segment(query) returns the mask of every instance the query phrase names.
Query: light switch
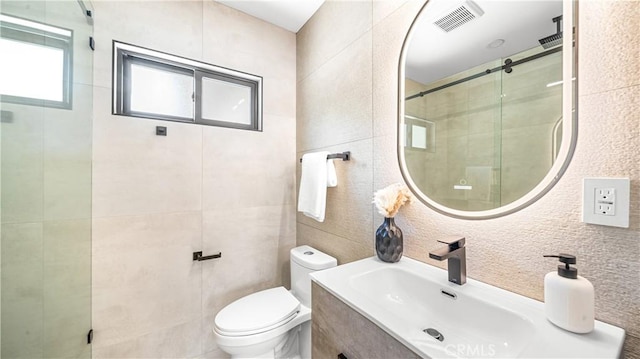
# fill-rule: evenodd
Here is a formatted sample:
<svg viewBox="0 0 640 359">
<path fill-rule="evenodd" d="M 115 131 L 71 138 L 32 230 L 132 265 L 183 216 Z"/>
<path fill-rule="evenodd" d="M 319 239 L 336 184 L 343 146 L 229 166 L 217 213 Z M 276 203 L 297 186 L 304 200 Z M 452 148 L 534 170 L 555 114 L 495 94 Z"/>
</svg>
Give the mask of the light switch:
<svg viewBox="0 0 640 359">
<path fill-rule="evenodd" d="M 628 228 L 629 222 L 630 182 L 628 178 L 584 178 L 583 183 L 583 199 L 582 222 L 601 225 Z"/>
</svg>

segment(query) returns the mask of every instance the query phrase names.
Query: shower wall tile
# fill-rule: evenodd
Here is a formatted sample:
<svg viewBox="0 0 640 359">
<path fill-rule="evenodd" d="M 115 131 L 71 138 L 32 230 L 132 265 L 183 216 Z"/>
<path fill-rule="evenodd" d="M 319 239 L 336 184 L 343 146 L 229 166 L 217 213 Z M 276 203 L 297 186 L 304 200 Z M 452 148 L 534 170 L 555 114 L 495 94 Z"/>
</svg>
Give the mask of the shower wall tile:
<svg viewBox="0 0 640 359">
<path fill-rule="evenodd" d="M 51 220 L 91 218 L 92 126 L 92 114 L 93 90 L 91 86 L 75 84 L 73 90 L 73 110 L 65 110 L 49 108 L 44 110 L 43 168 L 44 190 L 43 198 L 44 204 L 44 220 Z"/>
<path fill-rule="evenodd" d="M 371 29 L 372 5 L 371 1 L 347 1 L 329 0 L 324 3 L 297 34 L 297 80 L 301 81 L 327 63 L 333 57 L 352 44 Z"/>
<path fill-rule="evenodd" d="M 580 95 L 586 95 L 624 87 L 640 85 L 640 58 L 638 54 L 640 47 L 640 27 L 636 21 L 640 16 L 640 1 L 584 1 L 579 4 L 580 19 L 579 24 L 580 29 L 578 41 L 580 55 L 579 74 L 579 91 Z M 621 68 L 612 64 L 622 64 Z"/>
<path fill-rule="evenodd" d="M 92 2 L 95 16 L 94 36 L 96 43 L 96 50 L 94 54 L 94 73 L 93 84 L 100 87 L 111 88 L 112 50 L 112 41 L 114 40 L 193 59 L 200 59 L 202 55 L 203 42 L 202 15 L 203 1 L 151 1 L 98 1 Z"/>
<path fill-rule="evenodd" d="M 46 1 L 40 1 L 36 0 L 27 2 L 20 0 L 3 0 L 2 5 L 1 3 L 3 13 L 12 14 L 19 17 L 31 19 L 35 21 L 44 22 L 46 21 Z"/>
<path fill-rule="evenodd" d="M 137 216 L 126 216 L 106 218 L 93 218 L 93 269 L 92 273 L 93 293 L 93 327 L 98 338 L 94 344 L 96 349 L 126 342 L 145 335 L 199 319 L 201 315 L 201 265 L 192 260 L 192 253 L 200 249 L 202 228 L 200 212 Z"/>
<path fill-rule="evenodd" d="M 81 11 L 77 3 L 72 1 L 60 1 L 45 3 L 45 18 L 44 22 L 51 25 L 74 29 L 73 38 L 73 84 L 79 84 L 92 85 L 93 77 L 93 50 L 90 48 L 88 38 L 93 35 L 93 26 L 89 24 L 86 17 Z M 91 2 L 87 8 L 91 10 Z M 32 1 L 27 2 L 32 4 Z"/>
<path fill-rule="evenodd" d="M 1 344 L 2 350 L 1 356 L 8 358 L 30 358 L 43 356 L 43 320 L 44 316 L 43 309 L 44 300 L 43 285 L 43 265 L 34 265 L 43 262 L 43 223 L 11 224 L 2 224 L 2 299 L 0 305 L 2 312 Z"/>
<path fill-rule="evenodd" d="M 250 207 L 288 205 L 295 202 L 295 118 L 265 115 L 264 120 L 267 125 L 262 132 L 246 131 L 209 126 L 203 126 L 203 209 L 208 210 L 219 210 Z"/>
<path fill-rule="evenodd" d="M 202 126 L 164 121 L 109 115 L 110 93 L 106 89 L 95 87 L 95 107 L 96 115 L 94 119 L 93 134 L 93 217 L 99 217 L 189 211 L 201 209 L 202 175 Z M 167 126 L 167 136 L 157 136 L 155 132 L 156 126 Z"/>
<path fill-rule="evenodd" d="M 3 180 L 1 184 L 3 197 L 1 202 L 2 210 L 2 223 L 32 222 L 43 221 L 43 147 L 44 125 L 44 112 L 41 107 L 16 105 L 2 103 L 2 111 L 12 113 L 10 122 L 3 121 L 0 125 L 2 129 L 1 135 L 2 155 L 1 161 Z"/>
<path fill-rule="evenodd" d="M 297 106 L 297 151 L 305 151 L 363 139 L 371 137 L 372 96 L 371 92 L 372 70 L 371 54 L 372 38 L 371 32 L 367 32 L 357 40 L 354 44 L 331 59 L 311 75 L 298 83 L 298 103 L 305 106 Z M 299 57 L 302 50 L 298 49 Z"/>
<path fill-rule="evenodd" d="M 203 49 L 203 61 L 208 63 L 254 74 L 263 77 L 263 107 L 264 114 L 295 118 L 295 101 L 296 95 L 295 78 L 296 59 L 295 55 L 296 43 L 295 34 L 264 21 L 250 17 L 239 11 L 213 1 L 205 1 L 203 11 L 203 29 L 207 45 Z M 234 36 L 227 36 L 230 32 Z"/>
<path fill-rule="evenodd" d="M 44 300 L 43 309 L 44 351 L 47 357 L 57 358 L 74 357 L 83 352 L 86 342 L 86 335 L 91 325 L 91 220 L 86 218 L 81 220 L 50 221 L 44 222 L 43 234 L 44 238 Z"/>
</svg>

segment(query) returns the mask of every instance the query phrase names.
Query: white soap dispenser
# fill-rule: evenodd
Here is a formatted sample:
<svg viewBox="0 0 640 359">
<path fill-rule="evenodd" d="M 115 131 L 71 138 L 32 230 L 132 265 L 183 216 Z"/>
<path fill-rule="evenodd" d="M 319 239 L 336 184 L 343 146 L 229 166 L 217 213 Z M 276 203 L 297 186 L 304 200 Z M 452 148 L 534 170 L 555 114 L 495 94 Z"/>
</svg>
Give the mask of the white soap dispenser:
<svg viewBox="0 0 640 359">
<path fill-rule="evenodd" d="M 586 279 L 577 275 L 578 272 L 576 268 L 569 266 L 576 263 L 576 257 L 572 255 L 562 253 L 558 255 L 544 255 L 544 257 L 554 257 L 564 264 L 558 266 L 557 272 L 555 271 L 549 273 L 545 276 L 544 283 L 544 298 L 546 315 L 549 321 L 561 328 L 576 333 L 588 333 L 594 330 L 594 286 Z"/>
</svg>

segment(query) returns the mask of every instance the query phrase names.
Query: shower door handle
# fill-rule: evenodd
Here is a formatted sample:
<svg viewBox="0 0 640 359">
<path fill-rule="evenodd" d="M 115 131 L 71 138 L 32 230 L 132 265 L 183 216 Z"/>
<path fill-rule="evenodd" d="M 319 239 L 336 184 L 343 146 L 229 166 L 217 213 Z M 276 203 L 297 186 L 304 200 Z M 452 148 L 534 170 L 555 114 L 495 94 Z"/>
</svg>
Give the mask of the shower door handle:
<svg viewBox="0 0 640 359">
<path fill-rule="evenodd" d="M 202 261 L 206 260 L 213 259 L 221 258 L 221 252 L 219 252 L 219 253 L 207 256 L 203 256 L 201 251 L 197 252 L 193 252 L 193 261 Z"/>
</svg>

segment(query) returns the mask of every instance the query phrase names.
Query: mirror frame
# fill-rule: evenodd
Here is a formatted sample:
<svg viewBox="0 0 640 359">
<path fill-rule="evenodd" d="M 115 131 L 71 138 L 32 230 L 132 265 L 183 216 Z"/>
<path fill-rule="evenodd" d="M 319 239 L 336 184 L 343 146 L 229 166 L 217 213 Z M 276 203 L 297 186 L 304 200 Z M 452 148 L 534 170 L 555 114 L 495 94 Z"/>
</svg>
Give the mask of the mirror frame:
<svg viewBox="0 0 640 359">
<path fill-rule="evenodd" d="M 409 174 L 405 159 L 403 131 L 405 112 L 405 61 L 409 43 L 416 23 L 423 12 L 428 10 L 429 0 L 426 1 L 413 20 L 403 43 L 398 66 L 398 103 L 397 152 L 400 171 L 408 187 L 421 202 L 437 212 L 458 219 L 479 220 L 496 218 L 508 215 L 530 206 L 552 189 L 566 171 L 571 161 L 577 144 L 578 130 L 578 43 L 579 36 L 578 19 L 578 0 L 563 0 L 563 20 L 562 29 L 564 34 L 573 34 L 573 41 L 567 41 L 568 37 L 564 39 L 562 46 L 563 50 L 563 98 L 562 119 L 570 119 L 570 121 L 562 121 L 563 127 L 562 141 L 557 158 L 543 179 L 532 189 L 526 194 L 517 200 L 506 205 L 489 210 L 477 211 L 465 211 L 447 207 L 431 199 L 419 190 Z"/>
</svg>

